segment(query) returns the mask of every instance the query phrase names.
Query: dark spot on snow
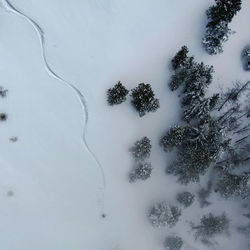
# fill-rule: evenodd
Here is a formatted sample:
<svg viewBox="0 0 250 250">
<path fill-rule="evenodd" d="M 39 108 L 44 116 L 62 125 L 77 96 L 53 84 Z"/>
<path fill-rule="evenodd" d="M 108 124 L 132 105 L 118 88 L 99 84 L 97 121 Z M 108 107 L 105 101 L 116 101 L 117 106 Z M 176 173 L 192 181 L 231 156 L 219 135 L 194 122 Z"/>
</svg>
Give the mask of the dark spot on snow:
<svg viewBox="0 0 250 250">
<path fill-rule="evenodd" d="M 2 121 L 6 121 L 7 119 L 7 114 L 5 113 L 0 113 L 0 120 Z"/>
<path fill-rule="evenodd" d="M 15 142 L 19 139 L 18 138 L 17 136 L 12 136 L 14 137 L 10 137 L 9 140 L 14 143 Z"/>
<path fill-rule="evenodd" d="M 14 196 L 14 192 L 10 190 L 10 191 L 7 192 L 7 196 L 10 197 Z"/>
<path fill-rule="evenodd" d="M 102 215 L 102 218 L 106 218 L 106 214 L 104 212 Z"/>
</svg>

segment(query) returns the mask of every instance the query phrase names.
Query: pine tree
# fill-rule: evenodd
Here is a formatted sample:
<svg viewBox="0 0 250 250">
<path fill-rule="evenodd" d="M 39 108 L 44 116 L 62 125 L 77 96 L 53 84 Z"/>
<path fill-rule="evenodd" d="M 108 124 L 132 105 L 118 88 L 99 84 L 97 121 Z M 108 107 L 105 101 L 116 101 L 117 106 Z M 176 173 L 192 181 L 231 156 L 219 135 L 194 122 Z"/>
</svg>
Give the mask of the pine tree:
<svg viewBox="0 0 250 250">
<path fill-rule="evenodd" d="M 113 105 L 120 104 L 126 100 L 126 97 L 129 92 L 122 84 L 120 81 L 112 88 L 108 89 L 107 93 L 108 97 L 107 102 L 108 100 L 109 105 Z"/>
<path fill-rule="evenodd" d="M 141 139 L 135 142 L 134 146 L 130 149 L 135 160 L 142 160 L 142 161 L 148 158 L 149 158 L 151 151 L 152 146 L 150 142 L 150 138 L 149 140 L 146 136 Z"/>
<path fill-rule="evenodd" d="M 181 210 L 176 206 L 171 206 L 166 203 L 168 202 L 163 202 L 156 204 L 150 209 L 148 217 L 152 225 L 155 227 L 169 226 L 171 229 L 171 227 L 175 226 L 178 221 L 180 216 L 181 216 Z"/>
<path fill-rule="evenodd" d="M 218 191 L 223 198 L 229 198 L 233 196 L 240 196 L 244 198 L 247 189 L 247 185 L 249 178 L 249 174 L 238 175 L 234 174 L 226 173 L 228 174 L 224 174 L 222 178 L 218 181 L 216 191 Z"/>
<path fill-rule="evenodd" d="M 172 67 L 175 71 L 176 70 L 181 66 L 184 66 L 187 59 L 188 58 L 187 55 L 189 51 L 187 47 L 188 46 L 182 46 L 181 48 L 174 57 L 171 61 Z"/>
<path fill-rule="evenodd" d="M 177 236 L 169 236 L 167 237 L 166 238 L 164 244 L 165 249 L 168 250 L 179 250 L 181 249 L 183 245 L 183 241 L 181 237 Z"/>
<path fill-rule="evenodd" d="M 132 96 L 132 100 L 131 102 L 134 107 L 139 113 L 140 117 L 144 116 L 147 112 L 154 112 L 160 107 L 159 104 L 159 100 L 154 97 L 155 95 L 150 85 L 151 84 L 140 83 L 136 88 L 132 89 L 132 93 L 131 96 Z"/>
<path fill-rule="evenodd" d="M 223 149 L 225 142 L 222 134 L 218 125 L 216 121 L 210 119 L 206 126 L 202 125 L 197 127 L 191 126 L 186 126 L 185 128 L 184 139 L 179 146 L 177 144 L 177 152 L 176 159 L 173 163 L 168 166 L 167 171 L 166 169 L 167 174 L 172 174 L 178 177 L 178 181 L 183 184 L 187 184 L 191 182 L 199 182 L 200 175 L 204 175 L 212 162 L 216 160 L 217 157 Z"/>
<path fill-rule="evenodd" d="M 196 226 L 193 227 L 193 229 L 197 230 L 196 235 L 196 237 L 206 238 L 210 238 L 216 235 L 227 231 L 229 227 L 229 221 L 226 215 L 224 214 L 223 214 L 220 216 L 215 216 L 211 213 L 207 214 L 209 215 L 205 215 L 201 218 L 200 225 Z"/>
<path fill-rule="evenodd" d="M 223 51 L 222 44 L 228 40 L 228 35 L 234 33 L 228 28 L 228 24 L 232 21 L 233 18 L 241 8 L 241 0 L 215 0 L 216 5 L 212 6 L 207 10 L 206 15 L 207 13 L 208 22 L 206 26 L 206 33 L 202 41 L 204 47 L 207 52 L 212 55 L 224 52 Z"/>
<path fill-rule="evenodd" d="M 160 143 L 160 144 L 166 152 L 170 151 L 175 147 L 182 144 L 183 140 L 184 140 L 185 132 L 185 128 L 181 127 L 176 125 L 168 130 L 166 134 L 161 138 Z"/>
</svg>

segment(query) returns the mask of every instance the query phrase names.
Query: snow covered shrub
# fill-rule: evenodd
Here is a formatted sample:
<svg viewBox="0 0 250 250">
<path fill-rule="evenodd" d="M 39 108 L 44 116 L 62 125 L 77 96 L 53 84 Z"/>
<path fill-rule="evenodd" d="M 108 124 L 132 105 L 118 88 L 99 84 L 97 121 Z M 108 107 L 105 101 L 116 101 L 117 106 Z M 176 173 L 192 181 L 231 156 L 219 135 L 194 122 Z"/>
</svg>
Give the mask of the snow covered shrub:
<svg viewBox="0 0 250 250">
<path fill-rule="evenodd" d="M 217 184 L 216 191 L 218 191 L 223 198 L 228 198 L 234 196 L 239 196 L 244 197 L 247 189 L 247 186 L 249 178 L 249 174 L 238 175 L 234 174 L 233 174 L 228 173 L 224 174 Z"/>
<path fill-rule="evenodd" d="M 111 105 L 120 104 L 126 100 L 126 97 L 129 92 L 122 84 L 120 81 L 112 88 L 108 89 L 107 93 L 108 97 L 107 102 L 108 100 L 109 105 Z"/>
<path fill-rule="evenodd" d="M 149 140 L 148 137 L 144 136 L 141 140 L 136 141 L 133 147 L 130 148 L 130 152 L 131 151 L 134 158 L 138 161 L 138 160 L 142 160 L 142 161 L 146 159 L 147 158 L 149 158 L 151 151 L 152 146 L 150 142 L 150 138 Z"/>
<path fill-rule="evenodd" d="M 151 223 L 154 227 L 158 227 L 167 226 L 171 227 L 175 226 L 178 221 L 180 216 L 181 216 L 181 210 L 176 206 L 171 206 L 166 203 L 168 202 L 163 202 L 156 204 L 150 209 L 148 217 Z"/>
<path fill-rule="evenodd" d="M 199 237 L 204 238 L 208 238 L 212 237 L 217 234 L 222 233 L 227 231 L 229 227 L 229 221 L 225 214 L 223 214 L 220 216 L 215 216 L 211 213 L 207 214 L 209 215 L 205 215 L 201 218 L 200 225 L 196 226 L 193 227 L 193 229 L 197 230 L 196 235 L 197 239 Z"/>
<path fill-rule="evenodd" d="M 156 111 L 159 107 L 159 100 L 154 97 L 155 95 L 150 85 L 151 84 L 148 84 L 140 83 L 136 88 L 132 89 L 132 95 L 131 93 L 132 99 L 132 101 L 131 102 L 134 107 L 139 113 L 140 117 L 144 116 L 147 112 L 152 112 Z"/>
<path fill-rule="evenodd" d="M 178 194 L 177 195 L 177 201 L 182 204 L 186 207 L 187 207 L 191 206 L 194 201 L 195 197 L 192 193 L 186 191 Z"/>
<path fill-rule="evenodd" d="M 145 180 L 149 178 L 151 175 L 152 171 L 152 167 L 150 163 L 144 162 L 140 162 L 136 164 L 136 167 L 134 171 L 129 175 L 129 179 L 131 183 L 134 182 L 139 179 L 141 180 Z"/>
<path fill-rule="evenodd" d="M 0 95 L 2 98 L 6 97 L 7 91 L 9 90 L 4 89 L 1 85 L 0 87 Z"/>
<path fill-rule="evenodd" d="M 7 114 L 5 113 L 0 113 L 0 121 L 6 121 L 7 119 Z"/>
<path fill-rule="evenodd" d="M 206 32 L 204 37 L 202 43 L 206 51 L 211 55 L 217 54 L 223 52 L 222 43 L 228 40 L 228 34 L 234 33 L 228 28 L 228 24 L 232 21 L 233 18 L 241 8 L 241 0 L 215 0 L 216 5 L 212 6 L 207 10 L 206 15 L 207 13 L 208 22 L 206 26 Z"/>
<path fill-rule="evenodd" d="M 162 137 L 160 141 L 160 144 L 163 148 L 165 152 L 170 151 L 175 147 L 179 145 L 183 142 L 184 138 L 185 129 L 182 127 L 176 125 L 168 130 L 166 134 Z"/>
<path fill-rule="evenodd" d="M 182 248 L 183 242 L 182 238 L 178 236 L 168 236 L 170 237 L 166 237 L 166 239 L 164 243 L 164 246 L 166 250 L 180 250 Z"/>
</svg>

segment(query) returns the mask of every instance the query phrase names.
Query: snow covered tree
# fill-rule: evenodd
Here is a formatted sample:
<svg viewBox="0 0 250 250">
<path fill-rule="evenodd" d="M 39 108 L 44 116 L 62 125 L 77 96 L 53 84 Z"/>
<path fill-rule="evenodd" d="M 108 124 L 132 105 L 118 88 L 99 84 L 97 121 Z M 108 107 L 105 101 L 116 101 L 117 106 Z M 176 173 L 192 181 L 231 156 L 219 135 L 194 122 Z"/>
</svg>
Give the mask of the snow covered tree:
<svg viewBox="0 0 250 250">
<path fill-rule="evenodd" d="M 207 10 L 206 15 L 207 13 L 208 22 L 206 26 L 206 33 L 202 41 L 204 47 L 207 52 L 211 55 L 221 53 L 223 52 L 222 43 L 228 40 L 228 34 L 234 33 L 228 28 L 228 24 L 232 21 L 233 18 L 241 8 L 241 0 L 215 0 L 216 5 L 212 6 Z"/>
<path fill-rule="evenodd" d="M 184 66 L 186 61 L 188 57 L 187 58 L 188 51 L 189 53 L 187 46 L 182 46 L 181 48 L 173 58 L 171 61 L 172 67 L 175 71 L 176 70 L 181 66 Z"/>
<path fill-rule="evenodd" d="M 120 104 L 126 100 L 126 97 L 129 92 L 122 84 L 120 81 L 112 88 L 108 89 L 107 93 L 108 97 L 107 102 L 108 100 L 109 105 L 111 105 Z"/>
<path fill-rule="evenodd" d="M 152 171 L 152 167 L 150 163 L 144 162 L 138 162 L 135 167 L 135 170 L 129 174 L 129 179 L 131 183 L 136 182 L 134 181 L 141 179 L 139 180 L 144 180 L 148 179 L 151 175 Z"/>
<path fill-rule="evenodd" d="M 184 121 L 188 122 L 188 123 L 192 121 L 193 119 L 198 120 L 203 123 L 207 123 L 210 117 L 209 115 L 210 111 L 210 100 L 211 99 L 207 98 L 201 101 L 196 99 L 197 100 L 193 100 L 191 105 L 186 108 L 184 108 L 183 115 L 183 117 Z"/>
<path fill-rule="evenodd" d="M 158 227 L 167 226 L 171 227 L 175 226 L 178 221 L 180 216 L 181 216 L 181 210 L 176 206 L 171 206 L 166 202 L 162 202 L 157 204 L 156 204 L 150 209 L 148 217 L 151 223 L 154 227 Z"/>
<path fill-rule="evenodd" d="M 132 92 L 131 97 L 132 95 L 132 100 L 131 102 L 134 107 L 139 113 L 140 117 L 144 116 L 147 112 L 153 112 L 157 110 L 160 106 L 159 105 L 159 100 L 155 98 L 155 95 L 150 85 L 151 84 L 140 83 L 136 88 L 132 89 Z"/>
<path fill-rule="evenodd" d="M 212 27 L 207 27 L 206 29 L 206 33 L 203 39 L 202 40 L 202 44 L 206 51 L 211 55 L 215 55 L 223 52 L 223 43 L 227 41 L 229 37 L 229 35 L 234 33 L 233 31 L 228 28 L 228 24 L 224 21 L 223 21 Z"/>
<path fill-rule="evenodd" d="M 227 199 L 228 198 L 234 196 L 240 196 L 244 198 L 247 189 L 247 185 L 249 178 L 249 174 L 245 174 L 239 175 L 227 173 L 228 174 L 224 174 L 222 178 L 218 181 L 216 189 L 216 191 L 218 191 L 222 197 Z"/>
<path fill-rule="evenodd" d="M 160 144 L 163 148 L 165 152 L 170 151 L 175 147 L 182 144 L 182 143 L 184 139 L 185 132 L 185 128 L 181 127 L 176 125 L 168 130 L 166 134 L 162 137 L 160 141 Z"/>
<path fill-rule="evenodd" d="M 195 197 L 192 193 L 185 191 L 186 192 L 182 192 L 178 194 L 177 195 L 177 201 L 186 207 L 187 207 L 191 206 L 194 201 Z"/>
<path fill-rule="evenodd" d="M 183 241 L 181 237 L 177 236 L 169 236 L 167 237 L 166 238 L 164 244 L 165 249 L 168 250 L 179 250 L 181 249 L 183 245 Z"/>
<path fill-rule="evenodd" d="M 198 63 L 194 61 L 194 57 L 189 57 L 186 53 L 184 58 L 184 56 L 180 57 L 179 53 L 183 51 L 181 49 L 172 60 L 175 62 L 177 57 L 179 61 L 180 60 L 183 59 L 183 61 L 182 62 L 178 62 L 178 68 L 177 66 L 173 66 L 174 70 L 174 74 L 172 75 L 171 80 L 169 83 L 169 86 L 172 91 L 177 90 L 181 85 L 185 87 L 183 87 L 183 92 L 185 93 L 189 93 L 193 91 L 195 91 L 196 95 L 196 97 L 199 90 L 201 96 L 204 96 L 204 88 L 208 86 L 211 83 L 212 79 L 213 67 L 211 66 L 206 65 L 202 62 Z M 186 47 L 185 51 L 187 54 L 188 50 Z"/>
<path fill-rule="evenodd" d="M 220 22 L 223 21 L 227 22 L 227 23 L 231 22 L 233 18 L 237 13 L 237 12 L 241 10 L 241 6 L 242 2 L 241 0 L 215 0 L 216 5 L 211 6 L 207 11 L 206 13 L 209 20 L 209 21 L 208 25 L 211 26 L 215 25 Z"/>
<path fill-rule="evenodd" d="M 184 138 L 180 145 L 177 145 L 177 153 L 176 158 L 174 162 L 168 166 L 167 171 L 166 169 L 167 174 L 172 174 L 178 177 L 178 181 L 183 184 L 187 184 L 191 182 L 198 182 L 200 175 L 204 175 L 210 165 L 217 157 L 225 145 L 224 139 L 216 121 L 210 119 L 208 123 L 204 127 L 204 125 L 196 127 L 192 126 L 186 126 L 185 129 Z"/>
<path fill-rule="evenodd" d="M 135 160 L 142 160 L 142 161 L 148 158 L 149 158 L 151 151 L 152 146 L 150 142 L 150 138 L 149 140 L 148 137 L 144 136 L 141 140 L 136 141 L 133 147 L 130 148 L 130 152 L 131 151 L 133 156 Z"/>
<path fill-rule="evenodd" d="M 201 218 L 200 225 L 196 226 L 193 226 L 193 229 L 197 230 L 196 235 L 196 237 L 206 238 L 210 238 L 216 235 L 227 231 L 229 227 L 229 221 L 226 215 L 225 214 L 219 215 L 221 216 L 216 216 L 211 213 L 207 214 L 209 215 L 205 215 Z"/>
</svg>

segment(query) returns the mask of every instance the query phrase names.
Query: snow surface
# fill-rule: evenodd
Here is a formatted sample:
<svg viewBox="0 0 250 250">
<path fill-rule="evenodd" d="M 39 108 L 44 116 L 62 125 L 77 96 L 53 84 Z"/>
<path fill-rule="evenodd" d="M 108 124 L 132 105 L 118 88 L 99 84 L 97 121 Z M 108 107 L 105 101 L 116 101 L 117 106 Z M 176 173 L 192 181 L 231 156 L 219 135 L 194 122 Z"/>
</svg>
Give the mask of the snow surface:
<svg viewBox="0 0 250 250">
<path fill-rule="evenodd" d="M 205 11 L 214 1 L 188 0 L 126 0 L 10 0 L 11 4 L 19 11 L 36 22 L 41 28 L 44 34 L 44 53 L 49 66 L 62 80 L 53 76 L 44 63 L 39 35 L 30 22 L 25 17 L 6 10 L 6 0 L 2 0 L 0 7 L 0 65 L 1 85 L 9 90 L 7 97 L 1 100 L 1 111 L 8 113 L 8 120 L 0 126 L 0 249 L 8 250 L 162 250 L 165 236 L 176 233 L 185 240 L 184 249 L 209 249 L 194 239 L 193 234 L 185 220 L 197 223 L 204 213 L 215 210 L 219 214 L 226 210 L 232 222 L 231 236 L 216 238 L 218 243 L 213 249 L 247 249 L 245 238 L 235 231 L 235 226 L 245 222 L 245 217 L 240 215 L 247 212 L 232 201 L 218 201 L 213 205 L 201 210 L 197 201 L 189 208 L 184 211 L 181 221 L 171 230 L 167 228 L 156 229 L 151 226 L 146 217 L 149 206 L 156 202 L 164 200 L 174 204 L 176 192 L 186 190 L 197 192 L 197 185 L 182 186 L 176 183 L 176 178 L 164 174 L 167 163 L 171 161 L 171 154 L 164 154 L 158 144 L 159 139 L 167 128 L 179 121 L 179 100 L 175 93 L 170 92 L 167 85 L 170 76 L 169 63 L 171 58 L 182 45 L 187 45 L 197 61 L 202 61 L 215 66 L 215 75 L 211 92 L 216 91 L 220 85 L 230 87 L 235 80 L 249 81 L 249 72 L 243 72 L 239 54 L 250 39 L 249 19 L 250 5 L 249 0 L 243 0 L 242 9 L 229 26 L 238 33 L 231 36 L 225 45 L 223 54 L 215 56 L 208 56 L 201 47 L 201 39 L 206 21 Z M 108 107 L 106 101 L 106 90 L 120 80 L 129 88 L 134 88 L 139 82 L 151 83 L 162 108 L 141 118 L 132 108 L 128 101 L 116 107 Z M 133 184 L 128 183 L 128 174 L 134 165 L 128 149 L 135 141 L 146 135 L 152 140 L 153 148 L 151 159 L 154 168 L 151 179 Z M 67 83 L 71 84 L 84 95 L 88 108 L 89 120 L 85 128 L 86 114 L 78 92 L 71 88 Z M 18 136 L 18 141 L 13 143 L 8 140 L 13 136 Z M 106 176 L 103 181 L 102 170 Z M 218 196 L 210 199 L 218 200 Z M 102 213 L 107 215 L 102 219 Z"/>
</svg>

